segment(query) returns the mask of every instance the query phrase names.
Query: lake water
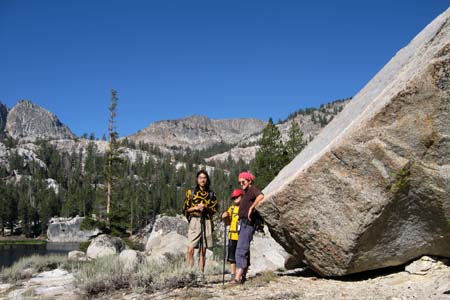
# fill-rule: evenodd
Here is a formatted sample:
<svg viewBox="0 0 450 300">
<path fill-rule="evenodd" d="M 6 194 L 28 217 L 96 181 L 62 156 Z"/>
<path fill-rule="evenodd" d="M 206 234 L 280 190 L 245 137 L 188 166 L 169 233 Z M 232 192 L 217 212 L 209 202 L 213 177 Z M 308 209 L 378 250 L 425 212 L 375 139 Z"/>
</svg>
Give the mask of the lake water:
<svg viewBox="0 0 450 300">
<path fill-rule="evenodd" d="M 67 255 L 71 251 L 79 249 L 79 243 L 46 243 L 48 244 L 40 245 L 0 245 L 0 269 L 4 267 L 8 267 L 18 260 L 23 257 L 30 256 L 35 254 L 40 255 L 56 254 Z"/>
</svg>

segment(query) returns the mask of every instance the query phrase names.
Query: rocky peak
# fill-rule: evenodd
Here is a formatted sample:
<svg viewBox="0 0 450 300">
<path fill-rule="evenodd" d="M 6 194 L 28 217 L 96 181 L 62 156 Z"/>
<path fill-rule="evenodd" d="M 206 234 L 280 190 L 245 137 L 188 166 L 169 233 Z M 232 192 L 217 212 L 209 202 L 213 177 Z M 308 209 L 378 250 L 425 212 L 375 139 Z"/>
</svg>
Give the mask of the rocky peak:
<svg viewBox="0 0 450 300">
<path fill-rule="evenodd" d="M 3 136 L 6 125 L 8 112 L 8 108 L 4 104 L 0 102 L 0 137 L 2 137 Z"/>
<path fill-rule="evenodd" d="M 66 126 L 52 113 L 35 104 L 28 100 L 21 100 L 12 108 L 7 117 L 6 128 L 7 133 L 14 138 L 18 139 L 33 140 L 38 138 L 57 139 L 72 139 L 76 137 L 67 126 Z"/>
<path fill-rule="evenodd" d="M 264 128 L 265 124 L 262 120 L 248 118 L 242 119 L 229 119 L 215 120 L 204 116 L 194 115 L 182 119 L 159 121 L 152 124 L 143 130 L 127 138 L 135 142 L 143 142 L 168 147 L 174 146 L 183 148 L 200 149 L 204 149 L 219 143 L 236 144 L 249 136 L 257 134 Z"/>
</svg>

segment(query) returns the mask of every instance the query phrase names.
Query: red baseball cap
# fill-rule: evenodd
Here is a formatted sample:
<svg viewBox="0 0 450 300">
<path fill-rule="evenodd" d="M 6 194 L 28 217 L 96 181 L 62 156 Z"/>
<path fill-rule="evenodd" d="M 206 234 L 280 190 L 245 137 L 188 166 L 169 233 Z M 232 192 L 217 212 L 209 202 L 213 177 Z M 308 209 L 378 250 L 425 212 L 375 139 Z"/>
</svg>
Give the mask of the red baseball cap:
<svg viewBox="0 0 450 300">
<path fill-rule="evenodd" d="M 232 199 L 236 198 L 242 195 L 243 193 L 241 189 L 236 189 L 232 192 L 231 196 L 231 200 Z"/>
</svg>

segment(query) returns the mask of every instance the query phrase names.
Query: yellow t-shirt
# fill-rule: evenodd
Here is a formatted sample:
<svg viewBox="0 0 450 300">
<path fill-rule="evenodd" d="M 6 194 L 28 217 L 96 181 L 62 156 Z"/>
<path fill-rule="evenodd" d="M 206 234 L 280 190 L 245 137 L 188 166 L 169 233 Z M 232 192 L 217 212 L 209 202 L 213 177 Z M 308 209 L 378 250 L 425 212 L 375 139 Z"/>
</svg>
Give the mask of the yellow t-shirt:
<svg viewBox="0 0 450 300">
<path fill-rule="evenodd" d="M 238 240 L 238 224 L 239 218 L 238 214 L 239 210 L 239 206 L 238 206 L 234 204 L 230 206 L 227 211 L 229 216 L 230 224 L 229 232 L 228 234 L 228 238 L 231 240 Z"/>
</svg>

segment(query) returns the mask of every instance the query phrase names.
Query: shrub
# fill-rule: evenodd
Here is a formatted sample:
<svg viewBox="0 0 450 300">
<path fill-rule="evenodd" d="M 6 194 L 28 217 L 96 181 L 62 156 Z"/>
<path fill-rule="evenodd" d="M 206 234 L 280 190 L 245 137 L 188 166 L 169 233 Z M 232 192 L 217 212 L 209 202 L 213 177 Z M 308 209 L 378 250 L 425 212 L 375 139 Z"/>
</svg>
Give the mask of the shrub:
<svg viewBox="0 0 450 300">
<path fill-rule="evenodd" d="M 196 270 L 186 267 L 184 255 L 168 255 L 162 260 L 145 260 L 137 265 L 136 270 L 126 270 L 120 261 L 118 256 L 109 256 L 100 258 L 82 265 L 79 271 L 75 274 L 77 286 L 91 296 L 101 293 L 106 293 L 125 288 L 131 288 L 137 291 L 145 291 L 150 292 L 158 290 L 194 286 L 199 285 L 197 279 L 199 275 Z M 206 270 L 206 273 L 216 271 L 215 270 Z"/>
<path fill-rule="evenodd" d="M 88 263 L 81 267 L 80 271 L 76 274 L 77 284 L 81 286 L 87 293 L 91 295 L 105 292 L 109 292 L 120 289 L 129 287 L 129 275 L 125 272 L 123 267 L 117 256 L 105 256 L 107 257 L 102 257 Z"/>
<path fill-rule="evenodd" d="M 87 240 L 89 241 L 81 242 L 79 246 L 79 250 L 84 252 L 86 253 L 89 246 L 90 246 L 91 242 L 91 240 Z"/>
<path fill-rule="evenodd" d="M 31 278 L 33 274 L 41 272 L 55 269 L 59 267 L 70 268 L 67 262 L 67 257 L 62 255 L 49 255 L 47 256 L 37 255 L 21 258 L 20 260 L 10 267 L 3 269 L 0 274 L 0 279 L 5 282 L 15 283 L 20 280 L 25 279 Z"/>
<path fill-rule="evenodd" d="M 134 250 L 143 252 L 145 249 L 145 245 L 136 241 L 131 240 L 128 238 L 123 238 L 124 243 L 131 249 Z"/>
</svg>

